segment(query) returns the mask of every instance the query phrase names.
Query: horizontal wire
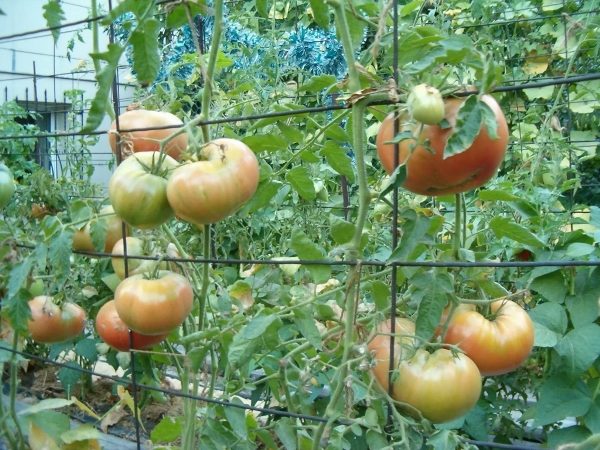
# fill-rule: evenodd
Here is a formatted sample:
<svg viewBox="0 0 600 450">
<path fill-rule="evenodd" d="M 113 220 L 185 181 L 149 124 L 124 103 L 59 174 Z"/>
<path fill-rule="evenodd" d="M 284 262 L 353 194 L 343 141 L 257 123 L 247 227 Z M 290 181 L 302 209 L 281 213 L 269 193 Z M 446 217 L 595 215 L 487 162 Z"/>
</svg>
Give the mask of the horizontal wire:
<svg viewBox="0 0 600 450">
<path fill-rule="evenodd" d="M 236 122 L 243 121 L 251 121 L 261 119 L 294 116 L 305 114 L 334 111 L 339 110 L 350 109 L 353 104 L 346 103 L 325 106 L 309 107 L 300 109 L 284 111 L 275 111 L 245 116 L 239 116 L 205 120 L 198 122 L 198 126 Z M 538 81 L 509 86 L 501 86 L 494 89 L 493 92 L 506 92 L 527 90 L 541 87 L 576 83 L 600 79 L 600 73 L 591 73 L 587 74 L 558 78 L 551 80 Z M 0 136 L 0 140 L 17 139 L 36 137 L 60 137 L 90 135 L 99 135 L 107 133 L 108 129 L 103 131 L 56 133 L 45 133 L 33 135 L 24 135 Z M 182 128 L 182 125 L 166 125 L 168 126 L 120 129 L 119 132 L 146 131 L 152 130 L 175 129 Z M 390 105 L 396 103 L 390 100 L 372 103 L 372 105 Z M 465 92 L 454 94 L 458 96 L 464 96 L 477 93 L 477 91 L 465 91 Z"/>
<path fill-rule="evenodd" d="M 308 259 L 281 259 L 225 258 L 192 258 L 161 256 L 137 255 L 121 255 L 104 252 L 95 252 L 76 250 L 72 253 L 90 257 L 162 261 L 184 263 L 206 263 L 224 265 L 254 264 L 275 265 L 306 265 L 349 266 L 400 267 L 415 267 L 472 268 L 487 267 L 492 268 L 531 267 L 600 267 L 600 260 L 573 260 L 569 261 L 561 260 L 531 261 L 406 261 L 356 260 Z M 19 243 L 15 245 L 20 248 L 35 249 L 33 245 Z"/>
<path fill-rule="evenodd" d="M 552 18 L 560 18 L 564 17 L 564 13 L 561 13 L 552 15 L 541 16 L 530 18 L 524 18 L 511 20 L 507 20 L 495 22 L 491 22 L 481 23 L 470 25 L 456 25 L 456 29 L 462 29 L 475 28 L 496 26 L 509 25 L 526 22 L 543 21 Z M 568 14 L 571 16 L 575 16 L 587 14 L 591 15 L 592 14 L 600 12 L 600 9 L 595 9 L 593 10 L 581 11 Z"/>
</svg>

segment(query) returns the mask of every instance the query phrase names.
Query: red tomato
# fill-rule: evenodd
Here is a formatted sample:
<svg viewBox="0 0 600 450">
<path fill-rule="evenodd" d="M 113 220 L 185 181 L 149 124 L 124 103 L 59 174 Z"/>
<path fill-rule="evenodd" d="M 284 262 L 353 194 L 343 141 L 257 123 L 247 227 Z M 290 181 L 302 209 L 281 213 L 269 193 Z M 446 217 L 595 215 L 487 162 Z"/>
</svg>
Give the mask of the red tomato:
<svg viewBox="0 0 600 450">
<path fill-rule="evenodd" d="M 490 307 L 493 318 L 489 320 L 477 311 L 473 305 L 462 304 L 456 309 L 451 317 L 444 339 L 445 343 L 457 345 L 475 362 L 483 375 L 496 375 L 513 371 L 521 365 L 529 355 L 533 347 L 534 339 L 534 329 L 532 321 L 526 311 L 516 303 L 508 300 L 499 300 L 492 303 Z"/>
<path fill-rule="evenodd" d="M 377 330 L 378 332 L 368 344 L 368 348 L 374 358 L 375 364 L 372 368 L 373 375 L 386 392 L 389 388 L 390 358 L 390 343 L 391 325 L 390 321 L 380 323 Z M 415 333 L 415 323 L 406 318 L 396 318 L 395 323 L 394 356 L 396 363 L 392 366 L 392 370 L 396 366 L 401 356 L 403 348 L 415 347 L 415 341 L 412 337 Z"/>
<path fill-rule="evenodd" d="M 67 302 L 59 306 L 54 303 L 52 297 L 48 296 L 37 296 L 28 302 L 31 312 L 31 317 L 28 322 L 28 328 L 33 340 L 42 343 L 53 343 L 62 342 L 73 338 L 82 333 L 85 325 L 86 316 L 84 310 L 76 304 Z"/>
<path fill-rule="evenodd" d="M 160 225 L 172 217 L 173 212 L 167 198 L 167 178 L 172 170 L 177 166 L 177 162 L 167 155 L 162 155 L 158 152 L 145 152 L 133 155 L 121 163 L 113 173 L 109 182 L 109 197 L 114 210 L 124 221 L 133 226 L 145 229 L 154 228 Z"/>
<path fill-rule="evenodd" d="M 167 271 L 160 271 L 157 279 L 148 279 L 141 275 L 135 275 L 125 279 L 118 286 L 115 292 L 115 305 L 119 316 L 128 327 L 134 331 L 147 335 L 156 335 L 168 333 L 175 328 L 181 325 L 191 311 L 193 304 L 193 290 L 188 280 L 181 275 Z"/>
<path fill-rule="evenodd" d="M 122 225 L 123 221 L 114 212 L 112 205 L 106 205 L 101 208 L 99 212 L 100 218 L 94 219 L 104 223 L 106 227 L 106 234 L 103 251 L 108 253 L 111 252 L 114 246 L 123 236 Z M 91 223 L 87 223 L 83 228 L 76 230 L 73 236 L 73 250 L 80 251 L 87 251 L 92 252 L 96 250 L 91 237 Z M 126 226 L 126 232 L 128 236 L 130 232 L 130 227 Z M 113 214 L 109 216 L 103 216 L 107 214 Z"/>
<path fill-rule="evenodd" d="M 117 312 L 114 300 L 110 300 L 102 306 L 98 312 L 95 321 L 97 333 L 107 344 L 120 351 L 130 351 L 130 343 L 129 330 L 126 324 L 122 321 Z M 167 337 L 167 334 L 154 335 L 150 336 L 137 333 L 132 330 L 133 349 L 145 349 L 161 342 Z"/>
<path fill-rule="evenodd" d="M 233 139 L 222 138 L 212 141 L 202 149 L 201 154 L 206 160 L 185 164 L 175 169 L 168 181 L 167 190 L 168 200 L 177 217 L 194 224 L 207 224 L 216 222 L 227 217 L 236 211 L 253 196 L 258 186 L 259 174 L 259 167 L 257 159 L 252 150 L 243 143 Z"/>
<path fill-rule="evenodd" d="M 450 98 L 445 101 L 445 118 L 451 126 L 443 129 L 438 125 L 425 125 L 418 139 L 418 146 L 414 139 L 405 139 L 398 144 L 399 150 L 398 160 L 400 164 L 406 163 L 407 177 L 403 185 L 405 189 L 418 194 L 433 196 L 465 192 L 482 185 L 495 175 L 504 157 L 508 142 L 509 132 L 506 120 L 498 104 L 492 96 L 484 95 L 481 100 L 491 108 L 496 118 L 498 139 L 492 139 L 488 134 L 487 129 L 483 126 L 472 144 L 464 151 L 444 159 L 443 154 L 447 142 L 454 129 L 457 113 L 465 99 Z M 385 143 L 394 139 L 394 117 L 390 114 L 383 122 L 378 133 L 376 141 L 378 156 L 385 170 L 391 174 L 394 170 L 394 144 Z M 416 125 L 401 124 L 401 131 L 411 131 L 416 134 Z"/>
<path fill-rule="evenodd" d="M 453 354 L 449 349 L 439 349 L 432 353 L 422 349 L 418 349 L 414 356 L 407 360 L 401 361 L 397 368 L 398 374 L 393 384 L 393 398 L 398 401 L 410 405 L 415 408 L 427 419 L 435 423 L 447 422 L 463 416 L 476 404 L 480 396 L 482 383 L 480 372 L 474 362 L 464 354 Z"/>
<path fill-rule="evenodd" d="M 119 130 L 138 129 L 157 127 L 157 129 L 152 129 L 136 131 L 121 131 L 121 142 L 122 160 L 135 152 L 156 151 L 160 151 L 160 141 L 178 130 L 184 123 L 176 116 L 167 112 L 143 110 L 140 109 L 127 111 L 119 116 Z M 165 148 L 165 152 L 174 159 L 178 160 L 182 152 L 187 148 L 188 142 L 187 134 L 183 133 L 168 142 Z M 117 141 L 116 122 L 113 122 L 109 134 L 109 140 L 112 151 L 116 154 Z M 173 127 L 160 129 L 160 127 L 171 126 Z"/>
</svg>

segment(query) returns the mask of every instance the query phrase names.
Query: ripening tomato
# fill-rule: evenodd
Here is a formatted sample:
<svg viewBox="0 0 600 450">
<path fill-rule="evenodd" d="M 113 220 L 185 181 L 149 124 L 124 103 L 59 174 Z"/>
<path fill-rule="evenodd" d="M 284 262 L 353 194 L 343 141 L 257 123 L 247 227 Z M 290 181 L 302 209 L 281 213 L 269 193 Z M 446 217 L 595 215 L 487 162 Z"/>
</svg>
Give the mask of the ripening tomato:
<svg viewBox="0 0 600 450">
<path fill-rule="evenodd" d="M 99 217 L 93 220 L 101 221 L 106 229 L 103 252 L 111 252 L 114 246 L 123 236 L 122 219 L 114 213 L 114 208 L 110 205 L 106 205 L 101 208 L 99 212 Z M 73 250 L 78 251 L 87 251 L 92 252 L 96 250 L 93 243 L 91 235 L 91 223 L 87 223 L 83 228 L 76 230 L 73 236 Z M 126 234 L 130 235 L 130 227 L 126 225 Z"/>
<path fill-rule="evenodd" d="M 15 185 L 14 180 L 12 174 L 10 170 L 7 166 L 0 162 L 0 209 L 4 208 L 7 205 L 15 191 Z"/>
<path fill-rule="evenodd" d="M 124 221 L 133 226 L 145 229 L 157 227 L 172 217 L 173 212 L 167 198 L 167 178 L 172 170 L 177 166 L 177 162 L 167 155 L 162 155 L 158 152 L 145 152 L 135 154 L 123 161 L 113 173 L 109 182 L 109 197 L 114 210 Z"/>
<path fill-rule="evenodd" d="M 135 237 L 126 237 L 127 251 L 127 255 L 132 257 L 139 256 L 154 256 L 155 253 L 152 244 Z M 127 262 L 128 276 L 139 274 L 149 273 L 156 268 L 157 261 L 152 259 L 148 259 L 128 258 Z M 119 239 L 113 248 L 111 253 L 116 256 L 111 258 L 112 268 L 120 279 L 125 279 L 125 262 L 123 257 L 119 257 L 116 255 L 125 255 L 123 239 Z M 160 262 L 160 268 L 167 268 L 166 262 Z"/>
<path fill-rule="evenodd" d="M 156 335 L 168 333 L 175 328 L 181 325 L 191 311 L 193 304 L 193 292 L 192 287 L 187 279 L 181 275 L 167 271 L 160 271 L 155 279 L 144 278 L 147 275 L 135 275 L 125 279 L 118 286 L 115 292 L 115 305 L 119 316 L 130 329 L 139 333 L 147 335 Z"/>
<path fill-rule="evenodd" d="M 167 189 L 168 200 L 178 218 L 197 225 L 214 223 L 227 217 L 236 211 L 253 196 L 257 188 L 259 179 L 259 167 L 257 159 L 252 150 L 239 140 L 223 138 L 212 141 L 202 149 L 201 155 L 205 160 L 182 165 L 174 170 L 168 182 Z"/>
<path fill-rule="evenodd" d="M 31 312 L 31 317 L 28 322 L 28 328 L 33 340 L 42 343 L 56 343 L 65 341 L 73 338 L 82 333 L 85 325 L 86 316 L 84 310 L 76 304 L 67 302 L 59 306 L 55 304 L 51 296 L 36 296 L 28 302 Z"/>
<path fill-rule="evenodd" d="M 483 125 L 473 143 L 463 152 L 444 158 L 443 154 L 448 140 L 453 133 L 458 112 L 465 99 L 451 98 L 445 100 L 445 118 L 451 127 L 443 128 L 439 125 L 425 125 L 418 138 L 418 142 L 414 139 L 406 139 L 399 142 L 398 146 L 399 150 L 398 159 L 400 164 L 406 163 L 407 176 L 403 184 L 404 188 L 416 194 L 435 196 L 465 192 L 480 186 L 490 180 L 496 173 L 504 157 L 508 142 L 509 132 L 505 117 L 495 99 L 488 95 L 483 95 L 481 99 L 493 111 L 497 125 L 497 139 L 492 139 Z M 389 115 L 383 122 L 378 133 L 376 141 L 378 157 L 386 171 L 391 174 L 394 170 L 394 145 L 388 142 L 394 138 L 394 115 Z M 406 117 L 401 117 L 401 131 L 410 131 L 415 135 L 420 124 L 406 123 Z"/>
<path fill-rule="evenodd" d="M 127 111 L 119 116 L 119 130 L 139 129 L 139 131 L 124 131 L 120 132 L 122 160 L 136 152 L 155 152 L 160 151 L 160 141 L 178 130 L 184 124 L 178 117 L 168 112 L 144 110 L 139 109 Z M 186 133 L 181 133 L 165 145 L 165 153 L 178 161 L 181 154 L 187 148 L 188 138 Z M 109 140 L 112 151 L 116 154 L 117 141 L 116 122 L 113 121 L 109 135 Z"/>
<path fill-rule="evenodd" d="M 129 329 L 119 316 L 117 312 L 114 300 L 110 300 L 99 309 L 95 321 L 97 334 L 108 344 L 119 351 L 130 351 L 130 342 Z M 132 331 L 132 336 L 133 348 L 139 350 L 148 348 L 161 342 L 167 337 L 167 334 L 154 335 L 148 336 Z"/>
<path fill-rule="evenodd" d="M 389 388 L 390 359 L 391 321 L 386 321 L 378 325 L 377 332 L 378 332 L 368 344 L 368 349 L 373 355 L 375 364 L 372 368 L 373 375 L 386 392 Z M 415 346 L 415 323 L 406 318 L 396 318 L 395 323 L 394 356 L 395 364 L 392 365 L 392 371 L 397 366 L 397 362 L 400 360 L 403 349 L 409 348 Z"/>
<path fill-rule="evenodd" d="M 399 402 L 408 404 L 415 408 L 427 419 L 435 423 L 447 422 L 463 416 L 476 404 L 480 396 L 482 384 L 482 379 L 478 368 L 471 359 L 461 353 L 453 354 L 449 349 L 439 349 L 431 353 L 423 349 L 418 349 L 412 358 L 400 362 L 397 369 L 397 376 L 394 381 L 392 397 Z"/>
<path fill-rule="evenodd" d="M 444 338 L 445 343 L 454 344 L 460 347 L 477 365 L 482 375 L 499 375 L 515 370 L 527 359 L 533 347 L 534 341 L 534 330 L 533 323 L 527 312 L 515 302 L 507 300 L 498 300 L 489 305 L 493 317 L 489 319 L 476 311 L 474 305 L 463 304 L 457 307 L 451 317 Z"/>
</svg>

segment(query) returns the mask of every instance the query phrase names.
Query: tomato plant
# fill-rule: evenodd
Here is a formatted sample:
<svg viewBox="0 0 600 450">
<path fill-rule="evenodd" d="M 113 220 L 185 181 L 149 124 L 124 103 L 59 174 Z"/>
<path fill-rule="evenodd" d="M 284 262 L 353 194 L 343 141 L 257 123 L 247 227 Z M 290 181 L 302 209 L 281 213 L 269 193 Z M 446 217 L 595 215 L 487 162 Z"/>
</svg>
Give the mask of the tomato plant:
<svg viewBox="0 0 600 450">
<path fill-rule="evenodd" d="M 136 152 L 151 152 L 160 151 L 160 141 L 175 132 L 184 124 L 178 117 L 168 112 L 136 109 L 127 111 L 119 116 L 119 130 L 130 130 L 139 129 L 139 131 L 120 131 L 122 159 Z M 187 133 L 182 133 L 165 144 L 165 152 L 174 159 L 178 160 L 187 147 L 188 143 Z M 109 134 L 109 140 L 112 151 L 116 154 L 117 150 L 117 142 L 116 121 L 113 121 Z M 158 128 L 171 126 L 169 128 Z"/>
<path fill-rule="evenodd" d="M 509 372 L 519 367 L 529 355 L 533 347 L 534 339 L 534 330 L 533 323 L 528 314 L 522 307 L 513 301 L 505 300 L 498 300 L 490 304 L 491 320 L 475 310 L 474 305 L 463 304 L 457 307 L 451 317 L 444 338 L 444 342 L 457 345 L 475 362 L 483 375 L 496 375 Z"/>
<path fill-rule="evenodd" d="M 130 329 L 139 333 L 149 335 L 158 335 L 166 333 L 181 325 L 192 309 L 193 299 L 193 290 L 188 280 L 181 275 L 167 271 L 160 271 L 156 279 L 149 279 L 141 275 L 135 275 L 125 279 L 118 286 L 115 292 L 115 305 L 119 316 Z"/>
<path fill-rule="evenodd" d="M 219 221 L 232 214 L 254 195 L 258 185 L 259 175 L 259 168 L 257 158 L 249 147 L 240 141 L 234 139 L 223 138 L 212 141 L 201 150 L 200 154 L 205 160 L 183 165 L 174 170 L 168 182 L 167 189 L 168 200 L 177 217 L 194 224 L 207 224 Z"/>
<path fill-rule="evenodd" d="M 412 358 L 401 361 L 397 367 L 397 376 L 393 382 L 393 398 L 400 402 L 408 404 L 415 408 L 427 419 L 436 423 L 451 421 L 467 413 L 477 402 L 481 393 L 482 381 L 480 373 L 474 362 L 466 356 L 460 353 L 456 354 L 447 349 L 439 349 L 431 353 L 423 349 L 418 349 Z"/>
<path fill-rule="evenodd" d="M 167 182 L 166 178 L 177 165 L 176 161 L 167 155 L 162 155 L 158 152 L 143 152 L 131 156 L 121 163 L 113 173 L 109 182 L 109 195 L 111 203 L 117 215 L 130 225 L 144 229 L 153 228 L 167 221 L 174 214 L 167 199 Z"/>
<path fill-rule="evenodd" d="M 120 351 L 126 351 L 130 350 L 130 342 L 129 329 L 119 316 L 116 309 L 115 301 L 111 299 L 100 308 L 96 316 L 95 323 L 97 333 L 107 344 Z M 157 344 L 164 340 L 168 334 L 150 335 L 145 335 L 132 331 L 131 339 L 133 344 L 133 349 L 145 349 Z"/>
<path fill-rule="evenodd" d="M 118 240 L 112 249 L 112 253 L 115 257 L 111 257 L 112 268 L 120 279 L 125 279 L 125 262 L 123 257 L 118 257 L 117 255 L 125 255 L 125 244 L 127 245 L 127 256 L 153 256 L 153 251 L 152 244 L 139 238 L 135 237 L 129 236 L 124 243 L 122 239 Z M 151 260 L 132 258 L 127 260 L 128 276 L 133 275 L 147 273 L 153 270 L 157 264 L 156 260 Z M 166 268 L 166 262 L 160 262 L 160 268 Z"/>
<path fill-rule="evenodd" d="M 368 344 L 368 349 L 372 353 L 374 360 L 374 364 L 372 368 L 373 375 L 386 392 L 389 388 L 389 382 L 390 364 L 391 324 L 389 320 L 381 323 L 377 329 L 377 334 L 372 338 Z M 415 323 L 406 318 L 396 318 L 395 323 L 394 358 L 395 362 L 392 366 L 392 370 L 396 366 L 402 355 L 403 348 L 414 346 Z"/>
<path fill-rule="evenodd" d="M 488 95 L 483 95 L 481 99 L 493 112 L 497 125 L 497 139 L 492 139 L 483 125 L 471 145 L 461 152 L 445 157 L 444 152 L 448 141 L 454 132 L 458 112 L 465 99 L 449 98 L 445 101 L 445 118 L 450 126 L 444 129 L 441 125 L 425 125 L 419 133 L 420 125 L 408 122 L 404 116 L 400 118 L 402 131 L 409 131 L 413 137 L 401 140 L 398 144 L 398 164 L 406 164 L 407 174 L 403 184 L 404 188 L 414 193 L 433 196 L 465 192 L 482 185 L 495 175 L 503 159 L 507 147 L 509 134 L 506 120 L 496 100 Z M 389 115 L 382 123 L 376 138 L 377 153 L 384 168 L 389 173 L 394 172 L 394 145 L 388 142 L 394 138 L 394 115 Z"/>
<path fill-rule="evenodd" d="M 28 302 L 31 312 L 31 317 L 28 322 L 28 329 L 33 340 L 42 343 L 53 343 L 62 342 L 73 338 L 82 333 L 85 325 L 86 316 L 84 310 L 79 306 L 73 303 L 67 302 L 60 306 L 54 303 L 53 298 L 49 296 L 36 296 Z"/>
<path fill-rule="evenodd" d="M 114 246 L 123 236 L 122 220 L 114 212 L 112 205 L 106 205 L 101 208 L 99 212 L 99 216 L 108 215 L 105 217 L 100 217 L 96 220 L 102 222 L 102 227 L 105 227 L 106 234 L 105 234 L 103 251 L 109 253 L 111 252 Z M 92 240 L 91 231 L 92 223 L 88 222 L 83 228 L 76 230 L 73 236 L 73 249 L 80 251 L 92 251 L 96 250 Z M 126 232 L 128 236 L 130 232 L 130 227 L 126 226 Z"/>
<path fill-rule="evenodd" d="M 0 162 L 0 209 L 4 208 L 8 203 L 15 191 L 15 186 L 11 171 L 9 170 L 7 166 Z"/>
<path fill-rule="evenodd" d="M 444 118 L 445 111 L 444 102 L 440 93 L 436 88 L 423 84 L 419 84 L 412 89 L 407 100 L 408 111 L 415 120 L 424 124 L 432 125 L 437 124 Z"/>
</svg>

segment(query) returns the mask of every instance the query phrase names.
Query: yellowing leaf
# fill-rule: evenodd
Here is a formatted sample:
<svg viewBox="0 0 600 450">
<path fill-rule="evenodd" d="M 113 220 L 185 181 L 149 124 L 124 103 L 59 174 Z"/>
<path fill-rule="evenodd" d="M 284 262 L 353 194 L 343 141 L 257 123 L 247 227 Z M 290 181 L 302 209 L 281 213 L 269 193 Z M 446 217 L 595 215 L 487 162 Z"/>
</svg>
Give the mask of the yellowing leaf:
<svg viewBox="0 0 600 450">
<path fill-rule="evenodd" d="M 547 70 L 549 63 L 547 56 L 542 55 L 538 56 L 536 51 L 532 51 L 527 55 L 523 69 L 526 74 L 531 75 L 538 75 L 543 73 Z"/>
<path fill-rule="evenodd" d="M 96 420 L 100 420 L 100 416 L 97 415 L 91 408 L 81 401 L 76 398 L 75 396 L 71 396 L 70 398 L 79 409 L 89 416 L 95 418 Z"/>
<path fill-rule="evenodd" d="M 246 309 L 251 307 L 254 303 L 254 299 L 252 294 L 252 290 L 251 285 L 243 281 L 238 280 L 232 285 L 228 289 L 229 295 L 240 302 L 242 306 Z"/>
<path fill-rule="evenodd" d="M 39 427 L 32 422 L 30 422 L 28 440 L 31 450 L 60 450 L 60 449 L 55 440 L 50 436 L 46 433 Z"/>
</svg>

